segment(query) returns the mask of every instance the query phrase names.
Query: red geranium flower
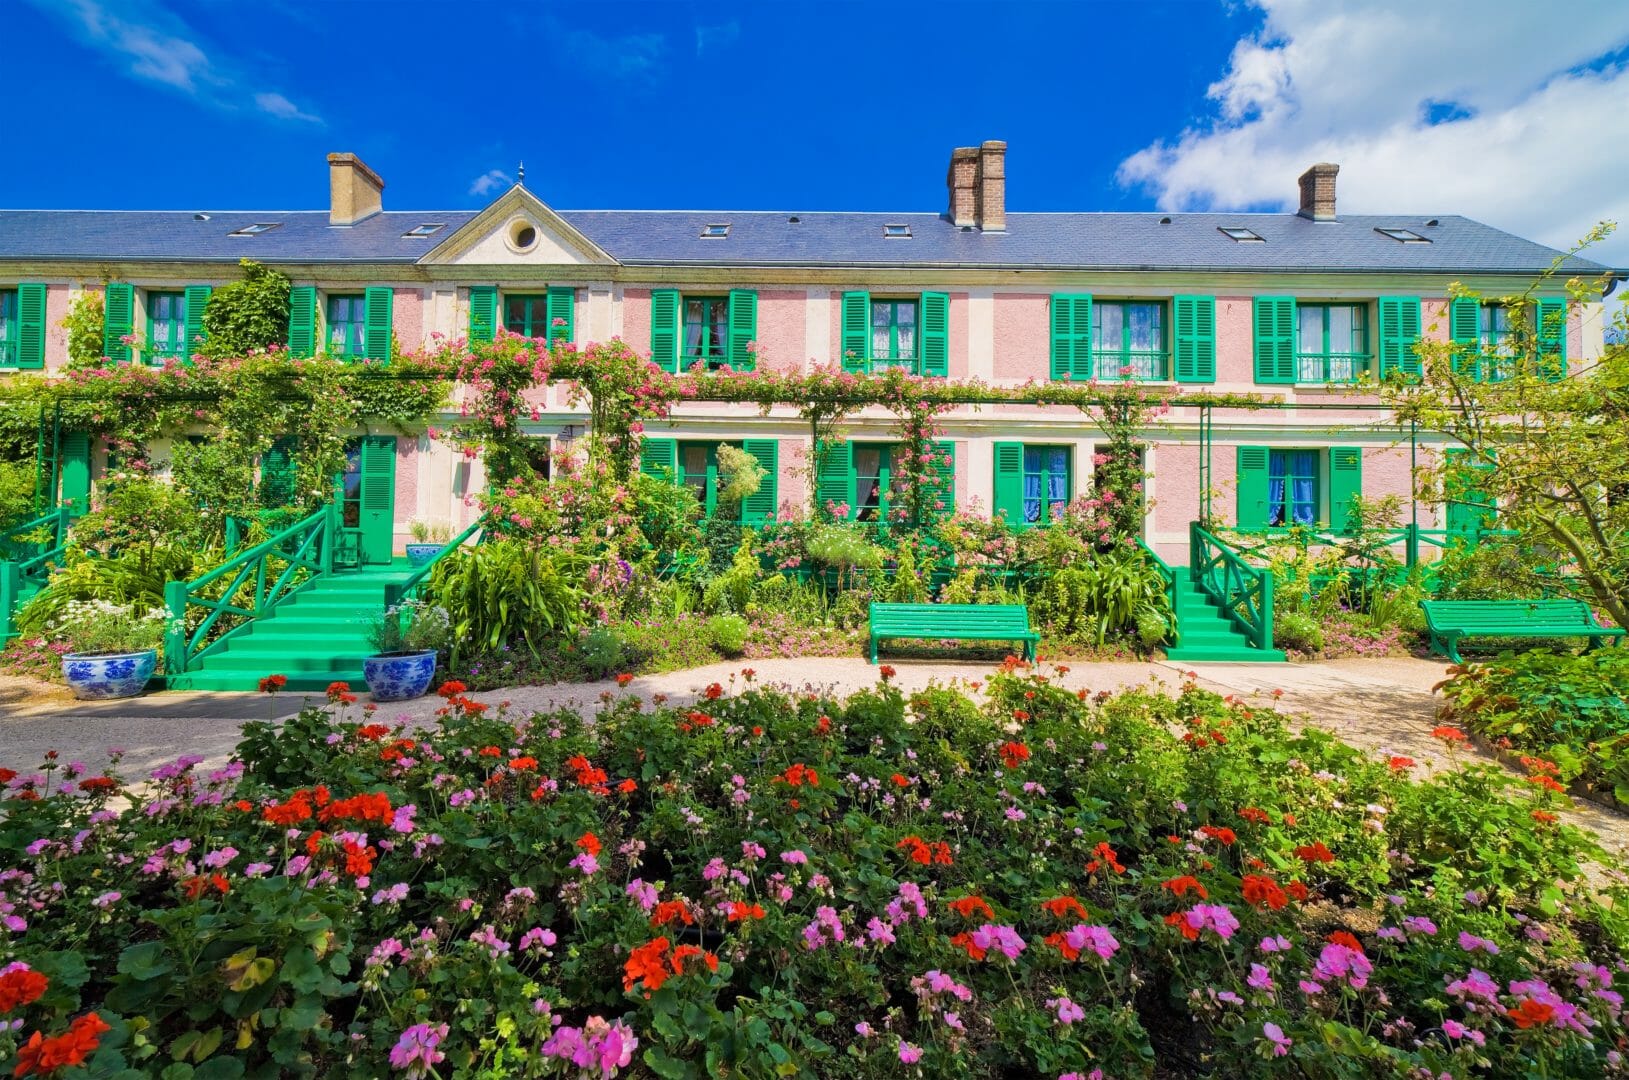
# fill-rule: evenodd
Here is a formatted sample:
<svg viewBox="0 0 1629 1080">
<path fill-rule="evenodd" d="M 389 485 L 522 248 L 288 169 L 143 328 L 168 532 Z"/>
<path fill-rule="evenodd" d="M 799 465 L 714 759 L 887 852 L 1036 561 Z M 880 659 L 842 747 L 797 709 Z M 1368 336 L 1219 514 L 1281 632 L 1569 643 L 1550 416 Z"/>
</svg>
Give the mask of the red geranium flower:
<svg viewBox="0 0 1629 1080">
<path fill-rule="evenodd" d="M 1200 827 L 1200 832 L 1207 837 L 1216 840 L 1224 846 L 1232 846 L 1236 841 L 1236 833 L 1230 828 L 1207 824 Z"/>
<path fill-rule="evenodd" d="M 756 903 L 749 904 L 741 901 L 733 901 L 728 904 L 727 915 L 727 920 L 731 922 L 737 922 L 749 919 L 761 920 L 766 917 L 766 913 L 760 904 Z"/>
<path fill-rule="evenodd" d="M 1272 823 L 1271 815 L 1257 807 L 1244 807 L 1238 811 L 1240 819 L 1257 824 L 1268 825 Z"/>
<path fill-rule="evenodd" d="M 716 682 L 709 685 L 704 692 L 704 697 L 708 700 L 716 700 L 723 696 L 724 691 L 722 685 Z"/>
<path fill-rule="evenodd" d="M 1347 931 L 1342 930 L 1332 932 L 1325 937 L 1326 942 L 1341 945 L 1361 954 L 1365 951 L 1360 941 L 1356 936 Z"/>
<path fill-rule="evenodd" d="M 1391 770 L 1395 772 L 1405 771 L 1414 768 L 1417 764 L 1414 759 L 1401 755 L 1393 755 L 1388 758 L 1388 765 Z"/>
<path fill-rule="evenodd" d="M 1507 1009 L 1506 1014 L 1519 1029 L 1525 1029 L 1550 1022 L 1555 1013 L 1554 1007 L 1530 998 L 1524 998 L 1517 1007 Z"/>
<path fill-rule="evenodd" d="M 591 831 L 585 833 L 575 842 L 575 846 L 593 856 L 598 856 L 602 849 L 601 840 Z"/>
<path fill-rule="evenodd" d="M 1040 902 L 1041 908 L 1055 917 L 1061 919 L 1073 916 L 1081 920 L 1088 919 L 1088 913 L 1078 900 L 1072 896 L 1061 896 Z"/>
<path fill-rule="evenodd" d="M 666 937 L 658 937 L 632 950 L 625 963 L 624 986 L 627 991 L 642 982 L 647 993 L 659 990 L 669 976 L 664 958 L 671 943 Z"/>
<path fill-rule="evenodd" d="M 1441 740 L 1450 745 L 1468 741 L 1468 736 L 1460 729 L 1450 726 L 1437 726 L 1431 732 L 1432 737 Z"/>
<path fill-rule="evenodd" d="M 42 996 L 50 984 L 48 978 L 36 971 L 20 969 L 8 972 L 0 976 L 0 1015 L 9 1012 L 21 1006 L 28 1005 Z"/>
<path fill-rule="evenodd" d="M 897 671 L 892 665 L 880 665 L 879 673 L 883 681 L 889 681 L 897 675 Z"/>
<path fill-rule="evenodd" d="M 265 693 L 272 693 L 282 690 L 287 684 L 287 677 L 279 674 L 264 677 L 259 680 L 259 691 Z"/>
<path fill-rule="evenodd" d="M 983 899 L 975 895 L 968 895 L 949 902 L 947 906 L 964 918 L 973 918 L 975 912 L 981 912 L 986 920 L 994 920 L 994 912 L 988 903 Z"/>
<path fill-rule="evenodd" d="M 950 943 L 965 950 L 970 958 L 976 961 L 984 960 L 987 951 L 974 943 L 970 932 L 964 931 L 951 937 Z"/>
<path fill-rule="evenodd" d="M 622 673 L 615 676 L 615 680 L 619 686 L 626 687 L 634 678 L 633 674 L 626 673 Z"/>
<path fill-rule="evenodd" d="M 1333 854 L 1322 841 L 1317 841 L 1310 845 L 1302 845 L 1295 848 L 1294 853 L 1298 858 L 1309 863 L 1331 863 L 1336 860 Z"/>
<path fill-rule="evenodd" d="M 115 790 L 118 786 L 118 782 L 111 777 L 103 776 L 87 777 L 79 782 L 78 787 L 81 791 L 92 792 L 105 792 Z"/>
<path fill-rule="evenodd" d="M 1110 867 L 1117 873 L 1124 873 L 1126 868 L 1118 861 L 1117 854 L 1107 841 L 1099 843 L 1093 851 L 1094 858 L 1086 863 L 1086 873 L 1095 873 L 1102 864 Z"/>
<path fill-rule="evenodd" d="M 1288 898 L 1283 889 L 1270 878 L 1263 875 L 1245 875 L 1241 881 L 1244 899 L 1252 905 L 1259 908 L 1263 907 L 1276 911 L 1286 906 Z"/>
<path fill-rule="evenodd" d="M 694 925 L 695 920 L 686 903 L 680 900 L 669 900 L 657 904 L 652 913 L 650 922 L 653 927 L 669 925 L 677 921 L 687 926 Z"/>
<path fill-rule="evenodd" d="M 1168 890 L 1175 896 L 1180 897 L 1185 895 L 1190 891 L 1196 892 L 1201 899 L 1208 899 L 1208 892 L 1204 885 L 1195 877 L 1191 875 L 1184 875 L 1167 880 L 1161 884 L 1161 888 Z"/>
<path fill-rule="evenodd" d="M 1031 752 L 1024 744 L 1016 742 L 1007 742 L 1000 747 L 999 752 L 1004 766 L 1008 769 L 1015 769 L 1030 758 Z"/>
<path fill-rule="evenodd" d="M 111 1029 L 96 1013 L 88 1013 L 72 1021 L 68 1031 L 61 1035 L 47 1038 L 39 1031 L 34 1032 L 26 1044 L 19 1048 L 13 1077 L 21 1077 L 36 1073 L 43 1075 L 65 1068 L 79 1065 L 98 1048 L 101 1035 Z"/>
<path fill-rule="evenodd" d="M 1165 916 L 1165 923 L 1178 929 L 1186 940 L 1197 940 L 1200 932 L 1188 923 L 1185 912 L 1174 912 Z"/>
</svg>

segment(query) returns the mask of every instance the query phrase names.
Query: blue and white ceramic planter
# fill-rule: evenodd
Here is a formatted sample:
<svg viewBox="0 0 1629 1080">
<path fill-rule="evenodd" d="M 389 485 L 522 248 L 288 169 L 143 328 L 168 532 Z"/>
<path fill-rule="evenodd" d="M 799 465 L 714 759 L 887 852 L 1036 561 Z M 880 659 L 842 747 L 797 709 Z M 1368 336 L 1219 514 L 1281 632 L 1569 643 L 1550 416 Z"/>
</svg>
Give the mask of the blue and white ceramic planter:
<svg viewBox="0 0 1629 1080">
<path fill-rule="evenodd" d="M 443 545 L 427 543 L 410 543 L 405 546 L 405 553 L 410 565 L 416 568 L 424 565 L 432 560 Z"/>
<path fill-rule="evenodd" d="M 62 657 L 62 667 L 65 679 L 76 697 L 83 700 L 100 700 L 132 697 L 141 694 L 155 671 L 157 663 L 157 650 L 147 650 L 133 653 L 100 655 L 67 654 Z"/>
<path fill-rule="evenodd" d="M 378 655 L 364 659 L 364 676 L 369 690 L 376 701 L 398 701 L 416 698 L 426 693 L 435 671 L 437 654 L 434 650 L 417 653 Z"/>
</svg>

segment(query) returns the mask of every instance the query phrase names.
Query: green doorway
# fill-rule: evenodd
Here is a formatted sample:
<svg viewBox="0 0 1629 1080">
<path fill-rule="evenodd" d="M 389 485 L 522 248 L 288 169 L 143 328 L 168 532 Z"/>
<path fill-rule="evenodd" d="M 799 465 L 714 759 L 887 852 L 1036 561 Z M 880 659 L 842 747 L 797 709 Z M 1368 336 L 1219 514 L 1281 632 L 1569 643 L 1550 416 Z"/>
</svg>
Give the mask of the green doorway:
<svg viewBox="0 0 1629 1080">
<path fill-rule="evenodd" d="M 348 444 L 341 486 L 341 524 L 343 529 L 355 536 L 355 548 L 362 564 L 387 564 L 392 561 L 394 542 L 394 496 L 397 441 L 394 436 L 365 436 Z"/>
</svg>

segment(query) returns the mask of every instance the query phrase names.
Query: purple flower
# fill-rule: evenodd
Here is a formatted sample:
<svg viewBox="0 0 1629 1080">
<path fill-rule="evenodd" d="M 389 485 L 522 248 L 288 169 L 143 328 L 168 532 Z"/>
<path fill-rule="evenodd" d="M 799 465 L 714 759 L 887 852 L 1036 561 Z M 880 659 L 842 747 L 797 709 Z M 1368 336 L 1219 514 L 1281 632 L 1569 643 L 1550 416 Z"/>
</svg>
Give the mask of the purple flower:
<svg viewBox="0 0 1629 1080">
<path fill-rule="evenodd" d="M 1256 990 L 1270 991 L 1274 988 L 1274 984 L 1269 969 L 1260 963 L 1252 963 L 1250 967 L 1250 973 L 1246 980 L 1248 985 Z"/>
<path fill-rule="evenodd" d="M 1366 986 L 1368 977 L 1372 972 L 1372 964 L 1362 952 L 1340 944 L 1332 943 L 1324 946 L 1312 974 L 1324 982 L 1346 981 L 1355 989 L 1361 989 Z"/>
<path fill-rule="evenodd" d="M 1109 929 L 1105 927 L 1083 924 L 1079 924 L 1065 932 L 1065 940 L 1070 948 L 1082 951 L 1089 947 L 1099 958 L 1105 961 L 1110 960 L 1121 945 Z"/>
<path fill-rule="evenodd" d="M 999 951 L 1009 960 L 1015 960 L 1027 946 L 1021 936 L 1010 926 L 991 924 L 986 924 L 972 932 L 971 938 L 974 945 L 982 949 Z"/>
<path fill-rule="evenodd" d="M 1185 914 L 1186 921 L 1188 926 L 1198 932 L 1208 928 L 1225 940 L 1229 939 L 1240 926 L 1239 921 L 1225 905 L 1198 904 Z"/>
<path fill-rule="evenodd" d="M 1276 1023 L 1268 1022 L 1263 1025 L 1263 1035 L 1272 1045 L 1272 1052 L 1274 1056 L 1285 1056 L 1294 1041 L 1285 1035 L 1281 1029 Z"/>
<path fill-rule="evenodd" d="M 450 1031 L 446 1023 L 433 1026 L 421 1022 L 406 1029 L 390 1052 L 389 1059 L 394 1069 L 406 1071 L 408 1078 L 426 1077 L 436 1064 L 444 1060 L 445 1055 L 436 1049 Z"/>
<path fill-rule="evenodd" d="M 1473 935 L 1462 930 L 1458 936 L 1458 943 L 1461 949 L 1467 952 L 1473 952 L 1479 950 L 1484 951 L 1492 955 L 1498 955 L 1500 951 L 1499 947 L 1490 940 Z"/>
<path fill-rule="evenodd" d="M 907 1064 L 913 1064 L 920 1061 L 923 1053 L 922 1049 L 907 1042 L 901 1041 L 898 1053 L 900 1061 Z"/>
</svg>

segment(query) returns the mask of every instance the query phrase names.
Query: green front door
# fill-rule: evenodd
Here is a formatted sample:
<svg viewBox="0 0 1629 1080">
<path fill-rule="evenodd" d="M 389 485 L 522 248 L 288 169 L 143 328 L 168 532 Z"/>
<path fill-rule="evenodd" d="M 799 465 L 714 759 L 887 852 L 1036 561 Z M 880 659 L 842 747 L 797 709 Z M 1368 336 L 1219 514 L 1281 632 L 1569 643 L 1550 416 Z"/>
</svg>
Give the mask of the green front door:
<svg viewBox="0 0 1629 1080">
<path fill-rule="evenodd" d="M 346 468 L 342 478 L 342 527 L 356 533 L 360 561 L 365 564 L 387 564 L 392 560 L 394 543 L 394 499 L 396 438 L 391 436 L 364 436 L 347 447 Z"/>
</svg>

